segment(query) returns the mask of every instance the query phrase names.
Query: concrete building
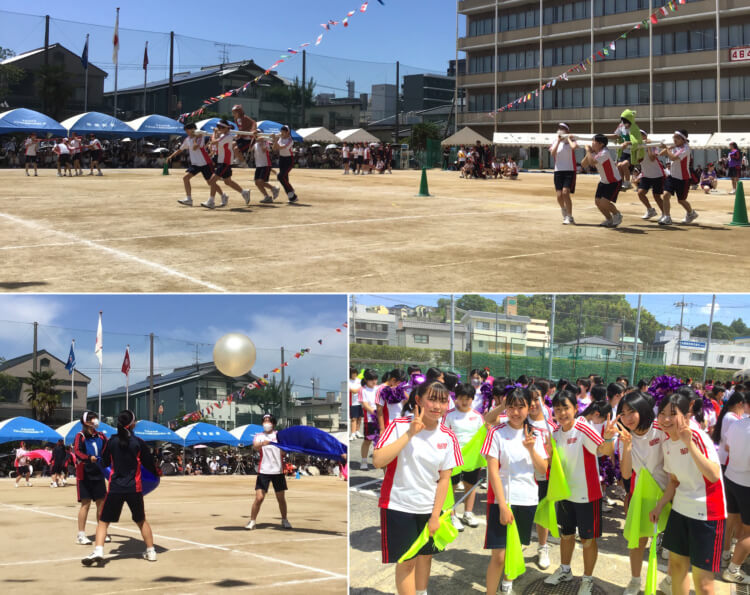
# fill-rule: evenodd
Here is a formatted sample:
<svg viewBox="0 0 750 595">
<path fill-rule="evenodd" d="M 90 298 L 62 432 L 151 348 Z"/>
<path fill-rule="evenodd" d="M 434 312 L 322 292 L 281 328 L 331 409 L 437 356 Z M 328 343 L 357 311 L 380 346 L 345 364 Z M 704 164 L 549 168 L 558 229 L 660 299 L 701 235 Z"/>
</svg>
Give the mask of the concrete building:
<svg viewBox="0 0 750 595">
<path fill-rule="evenodd" d="M 22 381 L 28 377 L 33 369 L 33 353 L 29 353 L 5 361 L 0 364 L 0 373 L 15 380 L 3 384 L 4 389 L 0 394 L 0 420 L 18 416 L 33 417 L 32 409 L 28 401 L 28 392 L 29 386 Z M 37 350 L 37 371 L 52 371 L 56 380 L 56 386 L 61 396 L 60 404 L 45 423 L 53 427 L 69 422 L 71 418 L 71 378 L 65 366 L 66 362 L 57 357 L 46 350 Z M 74 380 L 73 418 L 77 420 L 86 408 L 88 384 L 92 381 L 88 376 L 76 370 Z"/>
<path fill-rule="evenodd" d="M 396 106 L 397 86 L 393 84 L 379 84 L 372 85 L 371 92 L 369 115 L 369 119 L 373 122 L 381 120 L 390 116 L 394 116 L 396 112 Z"/>
<path fill-rule="evenodd" d="M 450 349 L 450 336 L 451 326 L 449 322 L 434 322 L 412 318 L 405 318 L 397 320 L 396 327 L 397 346 L 410 347 L 434 349 Z M 462 324 L 454 324 L 454 350 L 459 351 L 466 351 L 469 341 L 468 328 Z"/>
<path fill-rule="evenodd" d="M 531 321 L 530 317 L 513 315 L 502 313 L 471 311 L 466 311 L 461 319 L 461 324 L 466 325 L 469 336 L 470 350 L 476 352 L 493 353 L 508 353 L 518 355 L 525 355 L 527 347 L 527 335 L 526 330 Z"/>
<path fill-rule="evenodd" d="M 550 329 L 546 320 L 538 319 L 530 319 L 526 329 L 527 349 L 543 350 L 548 348 L 550 343 Z"/>
<path fill-rule="evenodd" d="M 451 105 L 454 99 L 455 87 L 455 77 L 423 73 L 421 74 L 407 75 L 403 77 L 403 103 L 402 108 L 404 112 L 420 111 L 445 105 Z"/>
<path fill-rule="evenodd" d="M 684 330 L 680 339 L 679 331 L 673 330 L 657 331 L 653 348 L 657 351 L 663 352 L 665 363 L 671 365 L 703 366 L 705 360 L 707 341 L 702 337 L 692 337 Z M 708 367 L 737 370 L 750 367 L 750 337 L 739 337 L 732 341 L 724 341 L 712 340 L 708 356 Z"/>
<path fill-rule="evenodd" d="M 574 340 L 564 343 L 556 348 L 555 356 L 563 358 L 576 358 L 586 360 L 599 360 L 618 359 L 621 351 L 621 347 L 619 343 L 607 339 L 599 336 L 593 336 L 591 337 L 583 337 L 579 340 Z"/>
<path fill-rule="evenodd" d="M 334 132 L 342 130 L 362 127 L 364 123 L 364 116 L 367 106 L 365 101 L 364 105 L 361 99 L 351 98 L 340 98 L 330 97 L 322 101 L 316 101 L 316 105 L 306 109 L 306 119 L 311 127 L 324 127 Z"/>
<path fill-rule="evenodd" d="M 634 26 L 650 16 L 648 0 L 519 0 L 499 3 L 486 0 L 460 0 L 459 11 L 465 18 L 466 34 L 457 41 L 459 49 L 466 54 L 467 74 L 459 74 L 458 85 L 467 91 L 467 110 L 458 116 L 459 127 L 468 126 L 490 138 L 493 131 L 553 132 L 557 122 L 564 121 L 581 133 L 613 131 L 625 106 L 637 109 L 639 126 L 658 133 L 667 133 L 681 127 L 692 133 L 747 130 L 750 125 L 750 61 L 733 60 L 731 49 L 750 45 L 750 4 L 745 0 L 718 0 L 719 15 L 714 0 L 689 0 L 654 26 L 632 31 Z M 568 79 L 525 102 L 492 117 L 487 114 L 552 80 L 606 46 L 609 53 L 583 70 L 568 74 Z M 665 3 L 652 3 L 654 12 Z M 624 32 L 629 32 L 626 39 L 617 39 Z M 717 61 L 720 79 L 717 93 Z M 608 44 L 616 39 L 614 51 Z"/>
<path fill-rule="evenodd" d="M 312 426 L 328 432 L 338 432 L 342 421 L 341 414 L 341 393 L 327 392 L 325 397 L 297 396 L 292 404 L 289 416 L 289 425 L 301 425 Z"/>
<path fill-rule="evenodd" d="M 396 332 L 396 318 L 393 314 L 370 312 L 365 305 L 357 304 L 351 313 L 350 328 L 350 343 L 381 345 L 397 345 Z"/>
</svg>

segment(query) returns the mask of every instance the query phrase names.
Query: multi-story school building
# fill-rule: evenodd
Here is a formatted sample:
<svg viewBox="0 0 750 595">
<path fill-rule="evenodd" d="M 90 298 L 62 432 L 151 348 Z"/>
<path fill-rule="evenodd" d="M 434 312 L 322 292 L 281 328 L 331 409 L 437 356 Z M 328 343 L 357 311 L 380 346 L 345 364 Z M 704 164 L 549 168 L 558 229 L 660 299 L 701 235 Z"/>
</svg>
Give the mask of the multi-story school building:
<svg viewBox="0 0 750 595">
<path fill-rule="evenodd" d="M 466 92 L 466 107 L 458 116 L 458 126 L 468 126 L 491 139 L 492 132 L 554 132 L 557 122 L 566 121 L 574 132 L 613 132 L 623 108 L 636 109 L 639 127 L 663 134 L 684 127 L 691 133 L 736 132 L 750 130 L 750 3 L 746 0 L 689 0 L 684 4 L 660 0 L 459 0 L 457 10 L 465 19 L 465 35 L 457 39 L 458 50 L 466 55 L 466 72 L 458 76 L 458 86 Z M 531 98 L 499 113 L 497 109 L 529 93 Z M 650 15 L 665 6 L 667 15 L 659 14 L 657 25 L 650 22 Z M 592 64 L 585 63 L 589 55 L 607 48 Z M 556 84 L 536 95 L 535 91 L 555 78 Z M 646 19 L 648 26 L 632 29 Z M 565 72 L 568 80 L 556 79 Z"/>
</svg>

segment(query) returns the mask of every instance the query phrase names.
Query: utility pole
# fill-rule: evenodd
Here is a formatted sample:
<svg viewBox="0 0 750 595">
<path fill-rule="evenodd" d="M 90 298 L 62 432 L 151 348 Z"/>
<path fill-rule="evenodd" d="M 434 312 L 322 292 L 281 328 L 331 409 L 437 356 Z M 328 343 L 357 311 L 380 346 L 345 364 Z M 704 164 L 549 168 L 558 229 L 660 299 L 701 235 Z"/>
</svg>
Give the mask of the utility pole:
<svg viewBox="0 0 750 595">
<path fill-rule="evenodd" d="M 38 369 L 37 357 L 38 345 L 38 322 L 33 322 L 33 350 L 32 359 L 33 357 L 32 366 L 32 370 L 35 374 Z"/>
<path fill-rule="evenodd" d="M 399 110 L 400 104 L 399 100 L 400 74 L 400 63 L 398 60 L 396 63 L 396 96 L 395 111 L 394 144 L 399 145 Z"/>
<path fill-rule="evenodd" d="M 638 296 L 638 302 L 636 324 L 634 339 L 633 357 L 631 369 L 630 380 L 630 384 L 633 386 L 636 369 L 636 365 L 638 353 L 638 338 L 640 325 L 641 311 L 641 301 L 642 297 L 640 293 Z"/>
<path fill-rule="evenodd" d="M 170 51 L 169 72 L 168 95 L 167 116 L 171 118 L 173 114 L 173 91 L 174 69 L 174 32 L 170 30 Z"/>
<path fill-rule="evenodd" d="M 681 309 L 680 324 L 677 351 L 677 358 L 676 365 L 680 365 L 681 346 L 682 338 L 683 323 L 684 313 L 684 307 L 687 305 L 684 301 L 684 294 L 681 302 L 675 302 L 674 306 L 682 308 Z"/>
<path fill-rule="evenodd" d="M 302 73 L 301 104 L 301 127 L 306 127 L 306 107 L 305 103 L 306 99 L 306 50 L 303 49 L 302 58 Z"/>
<path fill-rule="evenodd" d="M 552 297 L 551 319 L 550 324 L 551 324 L 550 335 L 549 350 L 548 375 L 548 379 L 552 379 L 553 351 L 554 340 L 555 330 L 556 306 L 556 296 L 554 293 Z"/>
<path fill-rule="evenodd" d="M 44 66 L 46 71 L 49 64 L 49 38 L 50 16 L 45 14 L 45 26 L 44 49 Z M 42 93 L 42 112 L 46 112 L 46 101 L 45 99 L 46 93 Z"/>
<path fill-rule="evenodd" d="M 455 299 L 454 294 L 451 294 L 450 321 L 450 361 L 451 371 L 455 371 Z"/>
<path fill-rule="evenodd" d="M 711 309 L 706 348 L 704 358 L 704 362 L 702 378 L 702 383 L 705 384 L 707 373 L 708 360 L 711 342 L 712 334 L 712 329 L 715 306 L 716 299 L 716 295 L 713 293 L 712 300 Z"/>
<path fill-rule="evenodd" d="M 149 373 L 149 386 L 148 409 L 148 417 L 149 421 L 153 421 L 154 417 L 154 366 L 154 334 L 150 333 L 149 337 L 150 343 Z"/>
<path fill-rule="evenodd" d="M 285 386 L 285 378 L 284 355 L 284 347 L 282 346 L 280 351 L 281 353 L 281 368 L 280 366 L 281 374 L 281 417 L 284 422 L 282 423 L 286 423 L 287 411 L 286 402 L 287 398 Z"/>
</svg>

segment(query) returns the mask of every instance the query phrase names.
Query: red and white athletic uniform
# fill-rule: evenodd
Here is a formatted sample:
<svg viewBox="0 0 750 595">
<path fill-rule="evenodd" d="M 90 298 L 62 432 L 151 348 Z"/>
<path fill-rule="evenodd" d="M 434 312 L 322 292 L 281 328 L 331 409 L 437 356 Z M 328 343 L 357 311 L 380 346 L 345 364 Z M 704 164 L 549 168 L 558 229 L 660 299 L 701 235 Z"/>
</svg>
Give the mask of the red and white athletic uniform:
<svg viewBox="0 0 750 595">
<path fill-rule="evenodd" d="M 260 450 L 260 460 L 258 470 L 258 474 L 277 475 L 283 473 L 283 464 L 284 454 L 282 450 L 276 446 L 270 445 L 265 445 Z M 274 431 L 270 433 L 263 433 L 258 435 L 271 442 L 276 442 L 278 434 Z"/>
<path fill-rule="evenodd" d="M 544 445 L 548 444 L 549 442 L 548 436 L 550 435 L 550 430 L 552 431 L 556 430 L 558 426 L 552 420 L 546 421 L 544 420 L 536 421 L 529 419 L 528 420 L 530 424 L 539 435 Z M 548 480 L 549 476 L 549 466 L 545 474 L 541 474 L 535 471 L 535 478 L 537 482 Z M 546 452 L 546 458 L 549 458 L 551 452 Z"/>
<path fill-rule="evenodd" d="M 378 387 L 370 388 L 362 385 L 358 393 L 357 400 L 360 405 L 367 403 L 374 410 L 376 409 L 378 389 Z M 363 408 L 363 414 L 367 414 L 369 412 Z"/>
<path fill-rule="evenodd" d="M 726 476 L 728 480 L 737 484 L 750 487 L 750 458 L 747 454 L 748 443 L 750 445 L 750 418 L 743 418 L 733 425 L 727 435 L 726 442 L 729 448 L 729 455 L 727 461 Z"/>
<path fill-rule="evenodd" d="M 98 139 L 94 138 L 89 143 L 89 148 L 94 151 L 101 151 L 103 148 L 101 143 Z"/>
<path fill-rule="evenodd" d="M 484 422 L 483 415 L 472 409 L 466 412 L 462 412 L 456 409 L 447 413 L 444 419 L 444 425 L 454 433 L 459 441 L 459 445 L 462 447 L 470 441 L 479 429 L 483 426 Z"/>
<path fill-rule="evenodd" d="M 229 134 L 224 134 L 215 141 L 217 152 L 217 163 L 222 164 L 231 165 L 232 161 L 232 148 L 233 136 Z"/>
<path fill-rule="evenodd" d="M 25 156 L 36 156 L 37 154 L 38 140 L 29 138 L 27 138 L 24 143 L 25 147 Z"/>
<path fill-rule="evenodd" d="M 654 422 L 647 432 L 643 436 L 639 436 L 634 432 L 630 432 L 632 439 L 631 455 L 632 467 L 632 474 L 630 488 L 631 496 L 634 490 L 637 475 L 643 468 L 647 469 L 662 489 L 666 488 L 668 481 L 668 475 L 664 468 L 664 455 L 662 447 L 662 443 L 669 440 L 668 436 L 661 428 L 658 423 Z"/>
<path fill-rule="evenodd" d="M 349 159 L 350 153 L 348 145 L 344 145 L 342 149 L 342 158 L 345 159 Z"/>
<path fill-rule="evenodd" d="M 77 138 L 73 138 L 68 141 L 68 145 L 72 155 L 73 160 L 78 159 L 80 155 L 81 149 L 81 141 Z"/>
<path fill-rule="evenodd" d="M 720 475 L 719 481 L 709 483 L 697 467 L 688 448 L 682 440 L 675 440 L 667 439 L 662 444 L 665 471 L 675 476 L 679 481 L 672 504 L 673 510 L 689 518 L 705 521 L 725 519 L 727 515 L 724 492 L 723 480 Z M 704 456 L 713 462 L 719 464 L 719 458 L 713 443 L 705 432 L 691 428 L 693 442 Z"/>
<path fill-rule="evenodd" d="M 279 138 L 277 142 L 279 146 L 279 156 L 284 157 L 292 157 L 292 147 L 294 142 L 291 136 L 287 138 Z"/>
<path fill-rule="evenodd" d="M 188 152 L 191 164 L 197 166 L 202 166 L 209 165 L 211 162 L 210 158 L 206 149 L 206 143 L 204 137 L 192 137 L 188 136 L 183 141 L 180 147 L 180 150 L 187 150 Z"/>
<path fill-rule="evenodd" d="M 743 419 L 743 416 L 731 412 L 727 412 L 723 419 L 722 424 L 720 439 L 719 453 L 720 465 L 727 465 L 728 454 L 725 448 L 724 448 L 727 442 L 728 431 L 736 421 Z M 748 457 L 749 461 L 750 457 Z"/>
<path fill-rule="evenodd" d="M 609 150 L 605 147 L 598 153 L 594 154 L 595 164 L 601 180 L 602 184 L 610 184 L 620 182 L 622 178 L 616 165 L 612 159 Z"/>
<path fill-rule="evenodd" d="M 461 466 L 463 462 L 458 441 L 454 433 L 441 423 L 433 430 L 424 429 L 414 436 L 387 467 L 381 489 L 379 507 L 415 514 L 432 514 L 440 472 Z M 411 421 L 406 418 L 398 418 L 391 422 L 374 448 L 380 449 L 396 441 L 408 431 Z"/>
<path fill-rule="evenodd" d="M 652 160 L 647 156 L 644 157 L 640 164 L 642 174 L 644 178 L 656 179 L 665 177 L 665 171 L 658 157 L 658 150 L 655 148 L 647 148 L 646 151 L 656 156 L 656 159 Z"/>
<path fill-rule="evenodd" d="M 397 418 L 402 417 L 402 411 L 405 400 L 397 403 L 388 403 L 383 396 L 382 387 L 378 387 L 382 389 L 377 391 L 376 404 L 383 408 L 383 423 L 386 428 L 390 423 L 390 422 Z"/>
<path fill-rule="evenodd" d="M 577 172 L 577 165 L 575 155 L 569 143 L 561 141 L 559 141 L 557 151 L 553 155 L 555 162 L 554 171 L 570 171 Z"/>
<path fill-rule="evenodd" d="M 254 146 L 254 152 L 255 164 L 256 168 L 267 167 L 271 167 L 271 159 L 267 143 L 256 142 Z"/>
<path fill-rule="evenodd" d="M 671 151 L 675 158 L 671 159 L 670 174 L 673 178 L 681 180 L 690 180 L 691 176 L 689 168 L 691 153 L 691 149 L 687 143 L 686 143 L 679 147 L 676 147 Z"/>
<path fill-rule="evenodd" d="M 602 498 L 597 453 L 597 447 L 605 441 L 582 417 L 578 417 L 570 430 L 566 432 L 560 427 L 553 431 L 553 437 L 556 442 L 565 476 L 570 479 L 575 477 L 576 481 L 569 481 L 571 495 L 568 501 L 582 503 L 591 502 Z"/>
</svg>

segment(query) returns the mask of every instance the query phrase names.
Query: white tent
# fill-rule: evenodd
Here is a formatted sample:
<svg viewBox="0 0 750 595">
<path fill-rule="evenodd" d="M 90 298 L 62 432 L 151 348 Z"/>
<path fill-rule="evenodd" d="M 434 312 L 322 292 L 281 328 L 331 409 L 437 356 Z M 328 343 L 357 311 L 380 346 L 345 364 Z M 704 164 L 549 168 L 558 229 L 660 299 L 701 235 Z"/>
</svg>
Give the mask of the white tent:
<svg viewBox="0 0 750 595">
<path fill-rule="evenodd" d="M 493 141 L 495 145 L 507 146 L 530 147 L 548 147 L 552 145 L 558 136 L 553 133 L 515 133 L 499 132 L 494 134 Z"/>
<path fill-rule="evenodd" d="M 732 142 L 736 142 L 739 147 L 750 148 L 750 133 L 744 133 L 728 132 L 726 133 L 714 133 L 706 143 L 706 148 L 721 148 L 728 149 L 729 143 Z M 692 136 L 691 138 L 691 146 L 692 144 Z"/>
<path fill-rule="evenodd" d="M 338 142 L 338 137 L 333 133 L 324 127 L 315 127 L 313 128 L 307 128 L 297 129 L 296 132 L 302 137 L 305 142 L 332 143 Z"/>
<path fill-rule="evenodd" d="M 501 146 L 518 146 L 518 141 L 514 135 L 506 132 L 495 132 L 493 136 L 493 144 Z"/>
<path fill-rule="evenodd" d="M 441 146 L 468 145 L 475 145 L 478 140 L 483 145 L 492 144 L 489 140 L 469 127 L 465 127 L 441 142 Z"/>
<path fill-rule="evenodd" d="M 350 143 L 380 143 L 379 139 L 362 128 L 352 129 L 339 131 L 336 135 L 339 141 Z"/>
</svg>

